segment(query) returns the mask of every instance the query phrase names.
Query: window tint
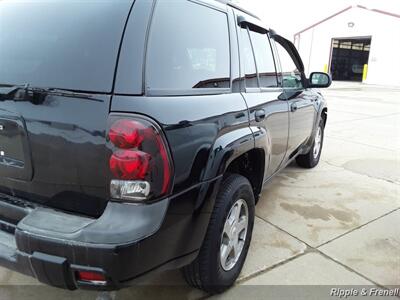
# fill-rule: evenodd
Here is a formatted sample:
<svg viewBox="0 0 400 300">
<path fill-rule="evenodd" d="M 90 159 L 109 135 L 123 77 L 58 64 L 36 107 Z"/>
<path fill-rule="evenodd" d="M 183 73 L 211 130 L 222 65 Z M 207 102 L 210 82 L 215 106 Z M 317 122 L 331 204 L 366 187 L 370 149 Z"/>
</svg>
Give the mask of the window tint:
<svg viewBox="0 0 400 300">
<path fill-rule="evenodd" d="M 240 28 L 241 34 L 240 33 L 241 38 L 240 49 L 241 58 L 243 62 L 244 71 L 246 79 L 246 87 L 250 88 L 254 87 L 258 87 L 258 82 L 256 69 L 254 57 L 252 48 L 247 28 Z"/>
<path fill-rule="evenodd" d="M 162 90 L 186 90 L 196 88 L 230 88 L 230 60 L 229 39 L 227 15 L 219 11 L 188 1 L 158 1 L 154 16 L 150 34 L 147 57 L 147 85 L 149 89 Z"/>
<path fill-rule="evenodd" d="M 290 88 L 301 88 L 303 87 L 301 77 L 301 73 L 297 68 L 293 60 L 290 56 L 288 52 L 278 43 L 276 43 L 276 45 L 280 60 L 281 64 L 282 71 L 283 87 Z"/>
<path fill-rule="evenodd" d="M 119 46 L 123 29 L 131 3 L 127 1 L 114 1 L 110 0 L 98 1 L 0 1 L 0 83 L 6 84 L 27 84 L 38 87 L 48 87 L 87 91 L 111 92 Z"/>
<path fill-rule="evenodd" d="M 257 66 L 257 70 L 259 75 L 260 87 L 277 87 L 277 79 L 275 65 L 273 56 L 271 48 L 268 37 L 266 34 L 250 31 L 250 34 L 253 46 L 256 59 Z"/>
</svg>

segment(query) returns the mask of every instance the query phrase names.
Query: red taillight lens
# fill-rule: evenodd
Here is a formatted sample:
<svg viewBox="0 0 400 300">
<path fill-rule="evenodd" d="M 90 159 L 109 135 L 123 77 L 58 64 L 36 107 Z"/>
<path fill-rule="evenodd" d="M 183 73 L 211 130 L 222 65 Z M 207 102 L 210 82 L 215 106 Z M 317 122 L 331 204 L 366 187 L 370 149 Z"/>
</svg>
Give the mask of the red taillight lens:
<svg viewBox="0 0 400 300">
<path fill-rule="evenodd" d="M 106 283 L 106 279 L 104 275 L 105 274 L 95 272 L 85 271 L 77 271 L 76 274 L 76 278 L 78 281 L 82 281 L 96 283 Z"/>
<path fill-rule="evenodd" d="M 110 129 L 109 134 L 110 141 L 117 147 L 123 149 L 127 149 L 137 147 L 140 145 L 144 138 L 144 132 L 145 128 L 142 124 L 138 122 L 133 120 L 122 119 L 115 122 Z"/>
<path fill-rule="evenodd" d="M 144 179 L 148 171 L 149 167 L 150 155 L 141 151 L 129 150 L 118 150 L 111 156 L 110 161 L 110 169 L 113 174 L 116 178 L 128 180 L 133 179 Z"/>
<path fill-rule="evenodd" d="M 136 199 L 141 201 L 145 200 L 154 199 L 165 195 L 170 191 L 172 172 L 172 165 L 167 146 L 161 131 L 156 125 L 146 119 L 140 117 L 132 119 L 115 115 L 111 115 L 111 124 L 109 132 L 109 139 L 113 146 L 113 153 L 110 158 L 109 163 L 110 170 L 114 178 L 111 180 L 110 191 L 113 198 L 133 201 Z"/>
</svg>

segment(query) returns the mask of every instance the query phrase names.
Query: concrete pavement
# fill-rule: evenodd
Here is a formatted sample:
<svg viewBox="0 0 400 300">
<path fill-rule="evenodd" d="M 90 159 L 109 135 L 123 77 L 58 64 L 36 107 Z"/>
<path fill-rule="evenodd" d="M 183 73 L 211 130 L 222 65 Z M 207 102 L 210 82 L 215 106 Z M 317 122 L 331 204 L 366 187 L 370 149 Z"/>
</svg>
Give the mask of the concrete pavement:
<svg viewBox="0 0 400 300">
<path fill-rule="evenodd" d="M 304 170 L 292 164 L 265 187 L 256 211 L 257 216 L 250 251 L 244 268 L 237 285 L 225 294 L 213 297 L 227 299 L 285 299 L 298 298 L 301 290 L 303 299 L 335 299 L 329 296 L 330 285 L 338 285 L 361 288 L 387 287 L 400 286 L 400 89 L 340 83 L 322 91 L 329 103 L 328 120 L 323 151 L 320 164 L 313 170 Z M 32 279 L 0 268 L 0 299 L 93 299 L 98 298 L 106 299 L 108 295 L 84 291 L 70 292 L 39 285 Z M 178 271 L 161 274 L 150 283 L 110 294 L 114 299 L 193 299 L 206 297 L 202 293 L 185 286 Z"/>
</svg>

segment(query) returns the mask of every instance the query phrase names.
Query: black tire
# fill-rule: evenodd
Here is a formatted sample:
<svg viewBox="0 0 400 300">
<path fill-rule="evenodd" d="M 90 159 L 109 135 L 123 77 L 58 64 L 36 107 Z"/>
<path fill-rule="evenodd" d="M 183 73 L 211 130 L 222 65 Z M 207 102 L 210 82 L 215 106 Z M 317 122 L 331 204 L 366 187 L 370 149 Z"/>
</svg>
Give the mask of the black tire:
<svg viewBox="0 0 400 300">
<path fill-rule="evenodd" d="M 309 152 L 304 155 L 300 155 L 296 157 L 296 161 L 299 166 L 305 168 L 313 168 L 318 165 L 320 158 L 322 150 L 324 138 L 324 121 L 322 118 L 318 126 L 320 128 L 321 132 L 321 140 L 319 149 L 318 154 L 316 157 L 314 154 L 314 147 L 316 142 L 314 138 L 313 143 Z M 318 129 L 317 127 L 317 131 L 318 133 Z"/>
<path fill-rule="evenodd" d="M 236 174 L 232 174 L 223 180 L 218 194 L 204 241 L 197 258 L 189 265 L 184 267 L 182 271 L 185 279 L 189 285 L 205 291 L 210 294 L 220 293 L 226 290 L 234 284 L 241 271 L 246 258 L 251 239 L 254 222 L 254 211 L 255 201 L 253 191 L 250 183 L 245 177 Z M 224 225 L 230 211 L 233 206 L 240 198 L 246 202 L 248 210 L 248 224 L 246 237 L 244 239 L 244 244 L 240 255 L 236 263 L 232 269 L 228 271 L 224 270 L 220 258 L 220 250 Z"/>
</svg>

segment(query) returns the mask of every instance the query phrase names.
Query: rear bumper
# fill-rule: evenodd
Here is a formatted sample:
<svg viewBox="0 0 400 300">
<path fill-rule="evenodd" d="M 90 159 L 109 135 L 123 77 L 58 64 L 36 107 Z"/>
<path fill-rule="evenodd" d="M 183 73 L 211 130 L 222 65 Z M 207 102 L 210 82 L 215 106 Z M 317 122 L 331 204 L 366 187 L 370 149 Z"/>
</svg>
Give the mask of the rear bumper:
<svg viewBox="0 0 400 300">
<path fill-rule="evenodd" d="M 176 197 L 148 205 L 133 205 L 110 202 L 102 216 L 96 219 L 72 215 L 46 208 L 35 208 L 18 222 L 13 233 L 0 230 L 0 265 L 18 272 L 35 277 L 43 283 L 67 289 L 88 288 L 112 290 L 124 287 L 154 271 L 179 268 L 189 263 L 196 257 L 206 231 L 213 202 L 208 200 L 213 199 L 216 182 L 210 182 L 198 186 Z M 100 285 L 77 280 L 75 275 L 77 271 L 92 271 L 104 274 L 106 282 Z"/>
<path fill-rule="evenodd" d="M 13 234 L 1 231 L 0 256 L 0 265 L 37 278 L 40 282 L 63 288 L 74 289 L 80 286 L 88 287 L 92 285 L 85 282 L 80 282 L 75 279 L 75 271 L 93 271 L 104 274 L 107 280 L 103 287 L 109 289 L 116 289 L 122 285 L 124 274 L 136 275 L 137 271 L 143 271 L 143 264 L 138 264 L 140 241 L 153 234 L 159 229 L 166 213 L 169 200 L 166 199 L 151 205 L 132 205 L 110 202 L 102 216 L 98 220 L 64 213 L 46 208 L 36 208 L 23 218 L 18 224 Z M 131 270 L 124 270 L 133 264 L 136 266 Z"/>
<path fill-rule="evenodd" d="M 43 252 L 35 251 L 31 253 L 24 252 L 0 243 L 0 265 L 23 274 L 34 277 L 41 282 L 53 286 L 65 289 L 73 290 L 79 288 L 103 290 L 116 290 L 130 285 L 136 281 L 144 280 L 148 277 L 151 277 L 153 272 L 158 272 L 164 270 L 179 268 L 191 262 L 197 255 L 197 251 L 173 259 L 160 266 L 151 269 L 151 265 L 142 260 L 138 255 L 138 247 L 140 247 L 140 243 L 133 244 L 122 251 L 119 251 L 118 246 L 108 247 L 97 245 L 91 245 L 91 249 L 84 245 L 67 245 L 64 241 L 52 242 L 42 238 L 39 243 L 44 246 L 49 248 Z M 76 277 L 76 273 L 80 271 L 91 271 L 105 275 L 106 282 L 100 284 L 84 281 L 79 281 Z M 61 248 L 66 257 L 46 254 L 45 252 L 53 251 L 56 247 Z M 72 263 L 74 255 L 78 261 L 87 262 L 89 265 L 76 264 Z M 130 274 L 131 278 L 121 278 L 122 274 Z M 7 234 L 9 239 L 12 239 L 12 234 Z M 98 266 L 93 268 L 91 265 Z"/>
</svg>

